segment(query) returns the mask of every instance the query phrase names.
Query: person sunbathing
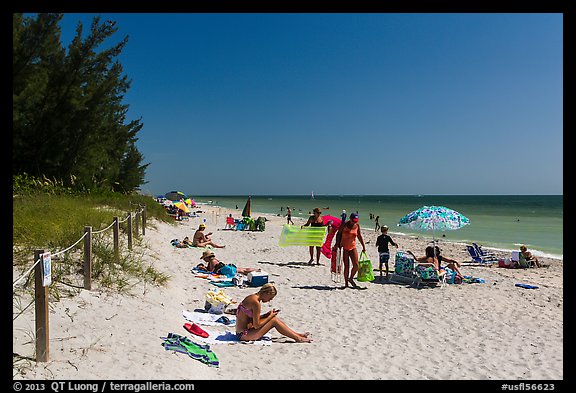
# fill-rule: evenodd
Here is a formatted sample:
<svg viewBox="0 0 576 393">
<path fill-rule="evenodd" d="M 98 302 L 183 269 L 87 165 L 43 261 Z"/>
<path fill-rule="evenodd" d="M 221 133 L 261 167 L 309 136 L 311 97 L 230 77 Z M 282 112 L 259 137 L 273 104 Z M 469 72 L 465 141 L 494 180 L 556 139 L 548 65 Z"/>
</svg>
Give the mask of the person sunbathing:
<svg viewBox="0 0 576 393">
<path fill-rule="evenodd" d="M 189 238 L 187 237 L 186 237 L 181 241 L 177 240 L 179 239 L 174 239 L 171 241 L 172 245 L 178 248 L 188 248 L 192 246 L 193 245 Z"/>
<path fill-rule="evenodd" d="M 192 245 L 196 247 L 204 247 L 209 245 L 218 248 L 223 248 L 226 246 L 219 245 L 215 243 L 210 239 L 210 235 L 212 235 L 212 231 L 206 234 L 203 232 L 206 227 L 206 224 L 200 224 L 198 229 L 195 233 L 193 237 Z"/>
<path fill-rule="evenodd" d="M 227 265 L 217 259 L 213 251 L 208 250 L 204 251 L 200 259 L 201 259 L 206 263 L 201 263 L 196 267 L 209 272 L 218 273 L 220 269 Z M 234 265 L 236 268 L 236 272 L 240 274 L 246 275 L 251 272 L 260 271 L 262 270 L 259 268 L 239 268 Z"/>
<path fill-rule="evenodd" d="M 414 257 L 415 261 L 421 263 L 426 263 L 433 264 L 436 269 L 436 270 L 440 270 L 440 266 L 438 260 L 438 259 L 435 255 L 434 247 L 432 246 L 428 246 L 425 250 L 425 255 L 421 257 L 416 257 L 414 253 L 412 251 L 408 250 L 406 252 Z"/>
<path fill-rule="evenodd" d="M 261 315 L 261 302 L 265 303 L 270 301 L 277 295 L 277 290 L 270 282 L 263 285 L 257 293 L 249 295 L 238 305 L 236 316 L 236 333 L 239 340 L 244 341 L 251 341 L 260 339 L 269 331 L 274 327 L 281 335 L 291 338 L 297 342 L 303 343 L 312 341 L 309 337 L 309 333 L 298 333 L 290 328 L 277 316 L 280 310 L 274 309 Z"/>
<path fill-rule="evenodd" d="M 438 260 L 438 265 L 440 270 L 444 270 L 442 266 L 442 262 L 446 262 L 447 263 L 446 267 L 456 272 L 458 278 L 463 279 L 463 275 L 461 273 L 458 268 L 461 265 L 455 260 L 441 255 L 441 249 L 437 246 L 435 246 L 436 256 Z"/>
</svg>

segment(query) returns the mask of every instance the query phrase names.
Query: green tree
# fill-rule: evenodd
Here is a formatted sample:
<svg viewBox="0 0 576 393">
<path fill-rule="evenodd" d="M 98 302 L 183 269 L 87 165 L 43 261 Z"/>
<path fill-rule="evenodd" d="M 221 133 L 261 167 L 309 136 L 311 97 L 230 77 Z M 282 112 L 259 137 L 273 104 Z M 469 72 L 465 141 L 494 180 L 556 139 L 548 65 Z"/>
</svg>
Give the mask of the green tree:
<svg viewBox="0 0 576 393">
<path fill-rule="evenodd" d="M 137 133 L 143 126 L 140 120 L 127 121 L 128 106 L 121 101 L 131 85 L 117 59 L 127 42 L 128 36 L 107 49 L 99 49 L 117 30 L 114 22 L 108 21 L 101 24 L 99 16 L 93 19 L 90 29 L 83 39 L 83 25 L 78 23 L 75 36 L 66 51 L 61 45 L 59 24 L 62 14 L 39 14 L 34 20 L 15 13 L 13 22 L 14 38 L 14 78 L 13 83 L 14 105 L 13 110 L 14 132 L 13 166 L 15 174 L 26 172 L 36 176 L 44 175 L 65 180 L 75 178 L 75 186 L 87 189 L 101 188 L 124 192 L 136 191 L 143 183 L 146 166 L 141 163 L 143 157 L 135 146 Z"/>
</svg>

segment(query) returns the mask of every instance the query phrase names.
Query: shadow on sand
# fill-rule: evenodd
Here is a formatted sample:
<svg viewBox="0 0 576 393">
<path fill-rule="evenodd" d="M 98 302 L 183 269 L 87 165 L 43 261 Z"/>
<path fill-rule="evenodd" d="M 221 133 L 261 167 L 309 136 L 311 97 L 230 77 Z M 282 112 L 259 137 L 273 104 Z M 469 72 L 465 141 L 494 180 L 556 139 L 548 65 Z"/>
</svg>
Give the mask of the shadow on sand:
<svg viewBox="0 0 576 393">
<path fill-rule="evenodd" d="M 323 285 L 303 285 L 301 286 L 292 286 L 292 288 L 301 289 L 305 289 L 324 290 L 334 290 L 338 289 L 338 286 L 334 287 Z"/>
<path fill-rule="evenodd" d="M 297 261 L 292 261 L 284 263 L 280 262 L 261 261 L 257 262 L 260 264 L 277 265 L 275 266 L 294 268 L 308 267 L 315 266 L 324 266 L 322 265 L 312 265 L 307 262 Z"/>
</svg>

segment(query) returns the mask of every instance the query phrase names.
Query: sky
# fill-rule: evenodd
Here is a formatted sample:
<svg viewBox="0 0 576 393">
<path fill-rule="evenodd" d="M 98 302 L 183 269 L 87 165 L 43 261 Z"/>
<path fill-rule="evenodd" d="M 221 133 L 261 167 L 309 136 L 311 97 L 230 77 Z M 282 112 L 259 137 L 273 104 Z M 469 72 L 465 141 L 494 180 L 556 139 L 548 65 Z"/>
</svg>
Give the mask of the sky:
<svg viewBox="0 0 576 393">
<path fill-rule="evenodd" d="M 68 45 L 79 21 L 88 29 L 95 14 L 117 23 L 118 31 L 107 43 L 112 44 L 128 35 L 128 42 L 118 59 L 132 84 L 123 101 L 129 105 L 128 120 L 140 119 L 144 125 L 136 143 L 148 166 L 142 192 L 157 196 L 176 189 L 190 195 L 315 195 L 506 194 L 563 194 L 563 14 L 553 13 L 387 13 L 373 14 L 351 13 L 122 13 L 66 14 L 61 24 L 63 44 Z"/>
</svg>

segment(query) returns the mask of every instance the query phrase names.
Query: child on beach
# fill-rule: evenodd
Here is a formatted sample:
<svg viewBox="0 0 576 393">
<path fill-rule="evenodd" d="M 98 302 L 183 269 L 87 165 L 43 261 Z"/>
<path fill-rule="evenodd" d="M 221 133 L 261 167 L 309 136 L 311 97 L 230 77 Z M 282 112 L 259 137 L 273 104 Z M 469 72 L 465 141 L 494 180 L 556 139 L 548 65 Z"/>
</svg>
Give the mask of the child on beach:
<svg viewBox="0 0 576 393">
<path fill-rule="evenodd" d="M 298 333 L 290 328 L 277 316 L 280 310 L 274 309 L 261 315 L 261 302 L 265 303 L 270 301 L 276 296 L 277 291 L 271 282 L 263 285 L 257 293 L 247 296 L 238 306 L 236 314 L 236 333 L 239 340 L 244 341 L 251 341 L 260 339 L 269 331 L 274 327 L 280 334 L 293 339 L 297 342 L 311 342 L 308 332 L 304 333 Z"/>
<path fill-rule="evenodd" d="M 398 244 L 396 244 L 388 234 L 388 226 L 384 225 L 381 228 L 381 235 L 378 236 L 376 243 L 376 247 L 378 248 L 379 255 L 379 259 L 380 281 L 382 278 L 382 267 L 384 263 L 386 270 L 386 280 L 389 280 L 388 264 L 390 255 L 389 244 L 391 244 L 397 248 L 398 248 Z"/>
</svg>

